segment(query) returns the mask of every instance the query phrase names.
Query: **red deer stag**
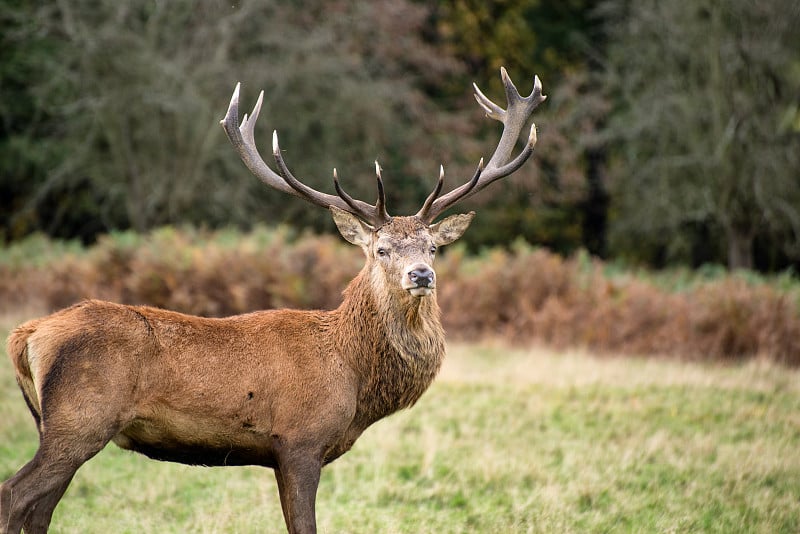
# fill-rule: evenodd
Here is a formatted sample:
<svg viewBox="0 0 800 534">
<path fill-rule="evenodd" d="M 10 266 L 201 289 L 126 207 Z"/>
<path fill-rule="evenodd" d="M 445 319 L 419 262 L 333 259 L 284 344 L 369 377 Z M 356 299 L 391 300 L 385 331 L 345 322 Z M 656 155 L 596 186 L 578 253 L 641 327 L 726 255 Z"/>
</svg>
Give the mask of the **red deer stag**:
<svg viewBox="0 0 800 534">
<path fill-rule="evenodd" d="M 484 168 L 482 160 L 471 180 L 442 196 L 443 174 L 417 214 L 391 217 L 387 212 L 380 169 L 376 163 L 378 198 L 374 206 L 352 198 L 342 189 L 334 170 L 336 196 L 316 191 L 297 180 L 286 167 L 274 133 L 273 152 L 278 174 L 265 165 L 254 143 L 254 128 L 264 95 L 262 91 L 250 117 L 238 124 L 239 86 L 235 89 L 222 126 L 247 167 L 266 185 L 330 209 L 342 237 L 364 250 L 366 265 L 344 291 L 342 304 L 333 311 L 270 310 L 225 318 L 204 318 L 148 307 L 89 300 L 15 328 L 7 342 L 18 382 L 38 428 L 40 444 L 34 458 L 0 487 L 0 533 L 46 532 L 54 509 L 78 468 L 110 442 L 159 460 L 201 465 L 258 465 L 273 468 L 289 533 L 315 532 L 315 501 L 321 468 L 348 451 L 367 426 L 394 412 L 413 405 L 430 385 L 442 363 L 446 347 L 435 292 L 437 278 L 431 266 L 437 248 L 461 237 L 475 213 L 454 215 L 433 223 L 448 207 L 519 169 L 532 153 L 537 134 L 533 125 L 523 150 L 512 159 L 512 151 L 533 109 L 545 99 L 537 76 L 531 95 L 522 98 L 503 68 L 502 75 L 508 106 L 504 111 L 475 88 L 475 97 L 488 116 L 504 124 L 497 150 Z"/>
</svg>

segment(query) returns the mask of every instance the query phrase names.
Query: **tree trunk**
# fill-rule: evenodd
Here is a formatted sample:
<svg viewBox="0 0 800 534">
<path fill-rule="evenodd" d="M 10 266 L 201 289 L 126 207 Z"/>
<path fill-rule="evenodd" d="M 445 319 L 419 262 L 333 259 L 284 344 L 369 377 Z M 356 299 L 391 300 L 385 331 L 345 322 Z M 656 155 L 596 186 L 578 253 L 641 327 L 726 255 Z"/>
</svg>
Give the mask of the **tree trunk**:
<svg viewBox="0 0 800 534">
<path fill-rule="evenodd" d="M 728 267 L 730 270 L 741 269 L 753 269 L 753 246 L 754 238 L 752 232 L 743 232 L 733 228 L 727 228 Z"/>
<path fill-rule="evenodd" d="M 587 149 L 585 155 L 587 162 L 587 196 L 581 207 L 583 212 L 582 233 L 583 244 L 590 253 L 604 259 L 607 251 L 607 225 L 608 209 L 610 197 L 605 185 L 605 172 L 607 157 L 607 152 L 604 146 Z"/>
</svg>

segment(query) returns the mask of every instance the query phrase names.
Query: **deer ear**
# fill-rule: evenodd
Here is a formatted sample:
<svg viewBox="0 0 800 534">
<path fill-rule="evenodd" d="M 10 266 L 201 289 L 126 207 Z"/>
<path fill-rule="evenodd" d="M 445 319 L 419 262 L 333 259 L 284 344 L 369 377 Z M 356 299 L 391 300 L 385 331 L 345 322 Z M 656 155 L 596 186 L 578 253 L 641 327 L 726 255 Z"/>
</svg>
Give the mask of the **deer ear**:
<svg viewBox="0 0 800 534">
<path fill-rule="evenodd" d="M 434 224 L 429 227 L 432 233 L 436 245 L 446 245 L 460 238 L 466 230 L 474 217 L 475 212 L 473 211 L 466 214 L 459 214 L 450 216 Z"/>
<path fill-rule="evenodd" d="M 334 206 L 330 206 L 330 210 L 334 221 L 340 233 L 344 239 L 353 244 L 364 248 L 369 246 L 370 242 L 370 237 L 374 229 L 369 225 L 365 223 L 355 216 L 348 212 Z"/>
</svg>

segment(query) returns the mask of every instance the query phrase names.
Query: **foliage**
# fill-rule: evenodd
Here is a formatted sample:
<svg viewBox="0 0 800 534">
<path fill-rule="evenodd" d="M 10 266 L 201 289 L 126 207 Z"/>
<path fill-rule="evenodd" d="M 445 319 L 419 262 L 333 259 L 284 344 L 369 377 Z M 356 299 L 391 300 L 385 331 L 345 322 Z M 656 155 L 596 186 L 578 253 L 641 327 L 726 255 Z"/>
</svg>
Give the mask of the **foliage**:
<svg viewBox="0 0 800 534">
<path fill-rule="evenodd" d="M 304 0 L 297 2 L 150 1 L 41 2 L 0 0 L 0 239 L 8 243 L 35 231 L 90 243 L 103 233 L 132 228 L 142 232 L 168 223 L 247 228 L 262 222 L 331 231 L 328 214 L 267 190 L 247 173 L 217 126 L 236 81 L 242 81 L 242 113 L 251 107 L 262 87 L 266 98 L 255 139 L 268 156 L 269 132 L 277 128 L 289 167 L 312 187 L 332 192 L 331 169 L 336 166 L 347 190 L 364 199 L 374 198 L 373 159 L 383 165 L 391 213 L 414 213 L 432 186 L 439 163 L 445 163 L 448 188 L 469 178 L 480 156 L 488 157 L 498 138 L 499 124 L 482 118 L 470 95 L 469 82 L 474 81 L 491 97 L 503 101 L 497 68 L 504 64 L 523 92 L 529 89 L 533 73 L 538 73 L 550 98 L 536 113 L 539 141 L 533 161 L 507 180 L 466 201 L 463 209 L 479 209 L 482 224 L 464 238 L 472 251 L 522 238 L 567 256 L 582 248 L 597 256 L 653 266 L 722 263 L 773 272 L 800 265 L 800 192 L 797 177 L 800 131 L 800 62 L 797 57 L 800 10 L 792 0 L 715 2 L 537 1 Z"/>
<path fill-rule="evenodd" d="M 432 10 L 438 37 L 449 54 L 462 59 L 481 82 L 494 91 L 502 91 L 502 85 L 495 75 L 501 66 L 523 72 L 537 72 L 541 78 L 560 82 L 566 68 L 586 61 L 586 40 L 594 30 L 595 22 L 591 14 L 592 2 L 585 0 L 572 0 L 555 3 L 527 0 L 512 2 L 501 0 L 446 0 L 437 3 Z"/>
<path fill-rule="evenodd" d="M 440 377 L 415 407 L 377 423 L 359 439 L 352 451 L 323 470 L 316 508 L 321 532 L 455 533 L 460 532 L 640 532 L 793 533 L 800 528 L 796 487 L 800 484 L 797 415 L 800 405 L 798 371 L 757 363 L 732 367 L 689 365 L 666 361 L 619 358 L 591 358 L 586 355 L 512 350 L 502 346 L 452 346 Z M 60 532 L 226 532 L 281 531 L 284 525 L 273 475 L 262 468 L 200 468 L 154 461 L 110 446 L 80 469 L 54 516 L 53 530 Z M 35 429 L 4 353 L 0 358 L 0 479 L 6 479 L 34 454 L 37 442 Z"/>
<path fill-rule="evenodd" d="M 621 254 L 652 259 L 652 247 L 663 247 L 668 259 L 697 257 L 701 262 L 724 257 L 731 268 L 753 266 L 756 239 L 767 243 L 789 257 L 800 258 L 800 131 L 791 120 L 800 105 L 800 38 L 796 30 L 800 22 L 800 9 L 792 0 L 755 3 L 748 0 L 721 2 L 646 1 L 633 3 L 613 0 L 604 3 L 612 43 L 609 48 L 609 89 L 616 93 L 618 109 L 607 126 L 609 134 L 619 139 L 621 163 L 617 165 L 614 193 L 617 214 L 613 240 Z M 641 250 L 633 244 L 642 241 L 648 244 Z M 716 250 L 714 242 L 725 244 Z"/>
<path fill-rule="evenodd" d="M 490 93 L 502 94 L 502 86 L 496 71 L 503 65 L 507 68 L 522 92 L 528 91 L 532 72 L 540 76 L 549 99 L 537 111 L 534 119 L 540 132 L 533 164 L 528 164 L 507 180 L 506 184 L 483 193 L 473 204 L 480 208 L 481 218 L 489 223 L 471 231 L 466 238 L 471 247 L 498 245 L 516 237 L 521 237 L 567 255 L 583 245 L 596 254 L 604 254 L 604 246 L 595 244 L 591 238 L 596 229 L 586 224 L 592 207 L 586 203 L 592 201 L 587 149 L 591 148 L 588 134 L 595 130 L 600 117 L 604 112 L 603 97 L 589 87 L 587 74 L 594 48 L 600 44 L 592 41 L 598 30 L 597 21 L 591 17 L 591 2 L 576 0 L 555 3 L 525 0 L 515 2 L 495 1 L 448 1 L 438 2 L 433 12 L 436 35 L 445 51 L 463 61 L 479 86 Z M 484 135 L 493 128 L 491 124 L 484 124 Z"/>
<path fill-rule="evenodd" d="M 445 304 L 445 322 L 449 330 L 472 339 L 496 336 L 525 343 L 535 341 L 562 348 L 584 346 L 596 351 L 670 355 L 695 358 L 735 358 L 760 354 L 793 365 L 799 364 L 797 338 L 800 330 L 800 286 L 788 291 L 733 274 L 702 282 L 695 281 L 690 290 L 675 291 L 634 276 L 606 276 L 602 262 L 593 262 L 580 255 L 567 260 L 542 250 L 519 244 L 512 251 L 492 250 L 487 258 L 472 260 L 473 266 L 446 272 L 441 299 Z"/>
<path fill-rule="evenodd" d="M 6 50 L 35 51 L 40 40 L 51 45 L 27 71 L 7 100 L 32 101 L 30 107 L 6 111 L 5 122 L 16 130 L 29 122 L 28 111 L 45 112 L 2 164 L 37 156 L 37 167 L 20 169 L 9 189 L 2 229 L 5 239 L 16 239 L 34 230 L 91 242 L 100 232 L 131 227 L 140 231 L 168 223 L 235 224 L 244 228 L 260 220 L 331 229 L 327 215 L 267 191 L 243 169 L 217 125 L 235 80 L 243 81 L 242 113 L 254 102 L 258 88 L 265 88 L 266 100 L 256 138 L 267 145 L 270 130 L 279 129 L 286 159 L 298 176 L 317 188 L 330 191 L 330 169 L 336 165 L 347 189 L 364 199 L 374 196 L 369 164 L 377 157 L 384 168 L 392 213 L 414 213 L 432 186 L 438 164 L 445 163 L 449 187 L 469 178 L 480 156 L 488 156 L 498 137 L 499 124 L 481 118 L 468 89 L 474 79 L 489 95 L 503 102 L 497 67 L 505 63 L 523 90 L 529 90 L 533 72 L 541 73 L 547 87 L 555 85 L 561 61 L 576 61 L 581 53 L 564 54 L 562 47 L 575 40 L 588 22 L 581 2 L 557 10 L 530 4 L 491 7 L 496 24 L 481 23 L 479 34 L 472 34 L 469 21 L 484 20 L 481 5 L 429 4 L 407 1 L 355 2 L 243 3 L 232 6 L 217 1 L 156 3 L 99 1 L 96 5 L 61 3 L 43 6 L 4 0 L 19 29 L 8 33 Z M 472 247 L 506 241 L 508 235 L 521 235 L 566 253 L 580 246 L 581 236 L 582 162 L 561 122 L 548 126 L 546 106 L 542 107 L 540 154 L 545 156 L 541 170 L 530 164 L 507 184 L 490 190 L 464 208 L 479 206 L 489 224 L 468 238 Z M 560 36 L 547 19 L 555 18 L 568 37 L 563 43 L 542 44 L 536 35 Z M 519 32 L 535 22 L 536 32 Z M 43 152 L 52 141 L 55 150 Z"/>
<path fill-rule="evenodd" d="M 707 269 L 692 275 L 683 270 L 667 274 L 634 274 L 579 253 L 567 259 L 519 241 L 509 250 L 494 247 L 473 258 L 461 246 L 447 250 L 437 262 L 443 319 L 450 336 L 462 339 L 502 338 L 519 344 L 542 343 L 561 348 L 586 347 L 594 351 L 663 355 L 702 359 L 733 359 L 760 356 L 792 365 L 800 365 L 800 286 L 790 275 L 767 279 L 743 273 L 728 274 Z M 286 228 L 258 228 L 244 235 L 232 230 L 211 232 L 166 227 L 144 236 L 129 232 L 104 237 L 90 249 L 46 243 L 35 237 L 5 250 L 0 256 L 0 302 L 8 312 L 19 306 L 55 310 L 87 297 L 137 304 L 148 304 L 206 316 L 219 316 L 277 307 L 332 309 L 341 301 L 340 293 L 362 265 L 361 252 L 331 236 L 298 235 Z M 31 253 L 27 262 L 19 259 Z"/>
<path fill-rule="evenodd" d="M 70 237 L 75 231 L 72 226 L 69 234 L 59 234 L 53 224 L 40 220 L 40 210 L 50 212 L 52 218 L 69 218 L 61 204 L 49 202 L 48 192 L 52 189 L 45 181 L 47 171 L 55 160 L 63 158 L 70 142 L 64 139 L 53 109 L 53 103 L 39 88 L 49 84 L 48 72 L 57 66 L 56 58 L 60 43 L 56 38 L 38 31 L 33 2 L 22 0 L 11 0 L 0 3 L 0 103 L 0 239 L 20 237 L 37 228 L 52 234 Z M 85 190 L 77 187 L 63 193 L 71 195 L 75 204 L 85 200 Z M 63 98 L 65 94 L 53 91 L 52 98 Z M 96 217 L 96 208 L 84 213 L 91 217 Z"/>
<path fill-rule="evenodd" d="M 37 63 L 26 68 L 36 74 L 14 91 L 27 100 L 38 100 L 22 110 L 47 109 L 46 124 L 23 139 L 58 137 L 61 150 L 45 157 L 37 168 L 27 171 L 43 182 L 36 190 L 18 189 L 9 197 L 34 209 L 32 220 L 13 205 L 6 232 L 13 238 L 37 227 L 57 235 L 93 238 L 97 230 L 75 228 L 75 219 L 88 219 L 106 230 L 131 227 L 139 231 L 174 222 L 251 224 L 269 213 L 269 220 L 322 227 L 330 224 L 325 214 L 269 193 L 245 172 L 218 125 L 237 79 L 243 82 L 242 114 L 255 102 L 258 88 L 266 89 L 267 99 L 257 138 L 268 142 L 268 130 L 279 129 L 288 162 L 313 187 L 331 189 L 330 170 L 337 166 L 346 186 L 359 196 L 372 196 L 371 180 L 357 180 L 351 176 L 369 175 L 370 162 L 377 157 L 387 171 L 394 210 L 406 211 L 425 195 L 435 175 L 435 162 L 424 163 L 431 148 L 459 146 L 459 138 L 437 139 L 443 127 L 466 128 L 428 102 L 421 90 L 460 70 L 457 62 L 435 53 L 421 38 L 419 28 L 425 19 L 425 8 L 408 2 L 385 1 L 366 4 L 358 2 L 246 3 L 231 7 L 229 3 L 207 0 L 199 3 L 102 0 L 94 4 L 58 3 L 9 7 L 18 28 L 6 37 L 7 50 L 21 51 L 42 40 L 53 49 Z M 9 108 L 5 121 L 14 129 L 21 128 L 25 115 Z M 403 178 L 430 175 L 431 182 Z M 13 149 L 22 154 L 27 147 L 18 142 Z M 64 205 L 47 211 L 51 201 Z M 74 191 L 85 191 L 90 200 Z"/>
</svg>

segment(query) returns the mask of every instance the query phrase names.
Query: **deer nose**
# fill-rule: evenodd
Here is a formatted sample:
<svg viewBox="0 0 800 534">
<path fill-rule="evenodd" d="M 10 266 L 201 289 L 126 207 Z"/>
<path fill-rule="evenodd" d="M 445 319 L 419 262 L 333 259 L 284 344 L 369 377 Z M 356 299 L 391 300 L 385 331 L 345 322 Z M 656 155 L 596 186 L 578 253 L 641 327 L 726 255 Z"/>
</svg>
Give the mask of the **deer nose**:
<svg viewBox="0 0 800 534">
<path fill-rule="evenodd" d="M 424 266 L 420 266 L 408 272 L 408 279 L 418 287 L 431 287 L 433 284 L 435 275 L 433 270 Z"/>
</svg>

